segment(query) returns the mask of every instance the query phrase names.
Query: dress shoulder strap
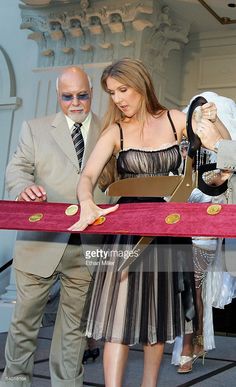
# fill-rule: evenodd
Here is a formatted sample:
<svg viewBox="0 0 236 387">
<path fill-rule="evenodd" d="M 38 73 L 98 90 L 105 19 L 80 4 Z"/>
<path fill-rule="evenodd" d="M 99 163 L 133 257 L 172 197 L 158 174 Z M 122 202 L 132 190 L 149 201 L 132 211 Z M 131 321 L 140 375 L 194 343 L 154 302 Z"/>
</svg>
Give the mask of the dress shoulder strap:
<svg viewBox="0 0 236 387">
<path fill-rule="evenodd" d="M 172 119 L 170 115 L 169 109 L 167 112 L 167 115 L 171 125 L 176 142 L 178 139 L 176 129 Z"/>
<path fill-rule="evenodd" d="M 123 142 L 124 144 L 123 135 L 123 131 L 121 126 L 119 122 L 116 122 L 119 128 L 120 132 L 120 149 L 123 150 Z"/>
</svg>

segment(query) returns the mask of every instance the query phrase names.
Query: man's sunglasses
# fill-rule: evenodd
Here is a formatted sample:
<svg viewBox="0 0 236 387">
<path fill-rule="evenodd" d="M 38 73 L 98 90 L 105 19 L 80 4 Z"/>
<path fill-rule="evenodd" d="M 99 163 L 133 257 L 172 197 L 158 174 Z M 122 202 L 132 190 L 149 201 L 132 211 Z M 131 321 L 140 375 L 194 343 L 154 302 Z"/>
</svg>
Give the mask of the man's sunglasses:
<svg viewBox="0 0 236 387">
<path fill-rule="evenodd" d="M 90 95 L 88 93 L 84 93 L 82 94 L 78 94 L 74 96 L 75 95 L 69 94 L 62 94 L 61 97 L 62 101 L 69 102 L 73 100 L 75 98 L 80 101 L 90 100 L 88 99 L 90 99 Z"/>
</svg>

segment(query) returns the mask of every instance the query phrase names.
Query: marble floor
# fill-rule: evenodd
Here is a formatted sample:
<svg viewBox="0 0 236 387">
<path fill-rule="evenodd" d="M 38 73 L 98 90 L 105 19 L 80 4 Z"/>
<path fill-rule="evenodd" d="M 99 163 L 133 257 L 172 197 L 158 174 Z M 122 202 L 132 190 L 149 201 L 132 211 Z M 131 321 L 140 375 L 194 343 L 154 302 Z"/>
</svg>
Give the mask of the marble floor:
<svg viewBox="0 0 236 387">
<path fill-rule="evenodd" d="M 232 387 L 236 386 L 236 337 L 215 336 L 216 345 L 216 349 L 209 352 L 204 364 L 199 359 L 194 365 L 192 373 L 181 375 L 177 374 L 175 366 L 171 365 L 171 359 L 172 345 L 166 345 L 158 386 L 161 387 L 186 387 L 190 386 L 205 387 Z M 53 327 L 43 327 L 40 331 L 38 342 L 38 347 L 35 358 L 35 366 L 32 387 L 51 387 L 49 372 L 48 361 L 50 344 L 52 331 Z M 136 387 L 140 386 L 143 353 L 141 347 L 133 347 L 130 351 L 123 387 Z M 85 371 L 84 386 L 104 387 L 104 382 L 102 364 L 102 355 L 94 362 L 90 362 L 85 365 Z M 6 334 L 2 333 L 0 336 L 0 376 L 4 367 L 4 350 Z"/>
</svg>

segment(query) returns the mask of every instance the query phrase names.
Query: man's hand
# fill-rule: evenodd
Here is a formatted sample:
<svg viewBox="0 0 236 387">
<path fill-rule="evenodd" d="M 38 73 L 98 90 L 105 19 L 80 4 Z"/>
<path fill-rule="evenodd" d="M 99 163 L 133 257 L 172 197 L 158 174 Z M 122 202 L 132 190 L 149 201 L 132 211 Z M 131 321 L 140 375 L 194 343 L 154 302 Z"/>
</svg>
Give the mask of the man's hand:
<svg viewBox="0 0 236 387">
<path fill-rule="evenodd" d="M 18 197 L 18 201 L 25 201 L 30 202 L 34 201 L 35 202 L 39 202 L 46 201 L 47 199 L 46 191 L 45 190 L 42 186 L 32 185 L 28 187 L 25 190 L 20 193 Z"/>
</svg>

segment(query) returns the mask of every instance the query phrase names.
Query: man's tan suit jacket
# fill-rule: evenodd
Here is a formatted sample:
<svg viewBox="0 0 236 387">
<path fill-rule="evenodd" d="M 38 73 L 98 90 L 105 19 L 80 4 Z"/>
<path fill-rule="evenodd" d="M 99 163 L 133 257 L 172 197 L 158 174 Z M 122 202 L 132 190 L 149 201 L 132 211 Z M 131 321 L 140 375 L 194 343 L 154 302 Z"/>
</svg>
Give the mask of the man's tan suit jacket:
<svg viewBox="0 0 236 387">
<path fill-rule="evenodd" d="M 63 113 L 60 112 L 51 116 L 36 119 L 23 123 L 18 146 L 16 151 L 7 168 L 6 173 L 6 183 L 11 199 L 15 200 L 18 195 L 28 186 L 34 184 L 43 186 L 46 189 L 48 202 L 56 202 L 77 203 L 76 189 L 80 176 L 80 170 L 77 157 L 66 119 Z M 14 257 L 14 265 L 16 269 L 44 277 L 49 277 L 55 270 L 58 265 L 66 247 L 70 233 L 32 232 L 28 231 L 22 231 L 17 234 Z M 82 169 L 95 145 L 100 133 L 100 123 L 98 118 L 93 113 L 89 130 L 84 155 Z M 95 194 L 95 199 L 97 203 L 103 203 L 107 201 L 104 194 L 96 187 Z M 81 241 L 88 244 L 93 241 L 94 236 L 89 236 L 83 235 L 84 241 L 81 235 Z"/>
</svg>

